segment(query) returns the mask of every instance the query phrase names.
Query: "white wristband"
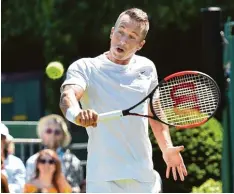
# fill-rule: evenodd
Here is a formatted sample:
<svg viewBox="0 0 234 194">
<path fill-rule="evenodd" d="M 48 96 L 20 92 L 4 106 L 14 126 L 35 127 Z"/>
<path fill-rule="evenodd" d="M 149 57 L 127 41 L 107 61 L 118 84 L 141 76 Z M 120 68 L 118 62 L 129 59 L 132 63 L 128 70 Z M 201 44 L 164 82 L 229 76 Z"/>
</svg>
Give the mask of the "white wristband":
<svg viewBox="0 0 234 194">
<path fill-rule="evenodd" d="M 66 114 L 66 118 L 71 122 L 77 125 L 77 123 L 75 121 L 76 116 L 80 113 L 81 109 L 80 111 L 79 109 L 75 107 L 71 107 L 67 109 Z"/>
</svg>

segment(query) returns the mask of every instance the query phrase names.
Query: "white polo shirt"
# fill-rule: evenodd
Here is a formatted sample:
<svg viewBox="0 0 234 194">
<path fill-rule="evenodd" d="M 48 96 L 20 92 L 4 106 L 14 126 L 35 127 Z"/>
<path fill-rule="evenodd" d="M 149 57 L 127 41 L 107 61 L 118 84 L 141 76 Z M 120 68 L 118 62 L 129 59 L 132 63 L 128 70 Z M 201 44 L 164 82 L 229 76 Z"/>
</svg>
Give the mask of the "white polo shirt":
<svg viewBox="0 0 234 194">
<path fill-rule="evenodd" d="M 148 119 L 134 116 L 125 116 L 115 120 L 111 120 L 103 122 L 99 122 L 97 128 L 88 127 L 87 132 L 89 137 L 88 144 L 87 175 L 87 181 L 107 181 L 123 179 L 135 179 L 142 182 L 152 182 L 154 178 L 152 156 L 152 146 L 148 135 Z M 128 65 L 120 65 L 112 62 L 103 54 L 94 58 L 83 58 L 74 62 L 68 69 L 66 79 L 62 86 L 69 84 L 75 84 L 80 86 L 86 91 L 81 99 L 82 109 L 92 109 L 100 113 L 116 110 L 122 110 L 130 107 L 134 105 L 144 98 L 158 83 L 156 70 L 152 61 L 144 57 L 134 55 Z M 142 114 L 148 114 L 148 103 L 144 102 L 137 107 L 133 111 Z"/>
</svg>

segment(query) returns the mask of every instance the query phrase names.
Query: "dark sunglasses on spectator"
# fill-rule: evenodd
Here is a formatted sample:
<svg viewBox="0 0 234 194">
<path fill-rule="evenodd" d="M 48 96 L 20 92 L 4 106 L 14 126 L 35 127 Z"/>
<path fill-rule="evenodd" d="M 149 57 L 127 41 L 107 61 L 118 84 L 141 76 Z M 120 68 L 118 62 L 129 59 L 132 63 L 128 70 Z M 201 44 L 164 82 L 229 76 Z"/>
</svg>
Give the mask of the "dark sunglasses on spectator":
<svg viewBox="0 0 234 194">
<path fill-rule="evenodd" d="M 57 129 L 53 130 L 51 128 L 47 128 L 49 129 L 46 129 L 46 133 L 49 134 L 50 134 L 54 133 L 56 136 L 61 135 L 62 131 L 61 133 L 61 130 Z"/>
<path fill-rule="evenodd" d="M 46 164 L 47 163 L 53 165 L 51 164 L 55 164 L 55 160 L 51 159 L 49 160 L 43 159 L 39 159 L 38 162 L 42 164 Z"/>
</svg>

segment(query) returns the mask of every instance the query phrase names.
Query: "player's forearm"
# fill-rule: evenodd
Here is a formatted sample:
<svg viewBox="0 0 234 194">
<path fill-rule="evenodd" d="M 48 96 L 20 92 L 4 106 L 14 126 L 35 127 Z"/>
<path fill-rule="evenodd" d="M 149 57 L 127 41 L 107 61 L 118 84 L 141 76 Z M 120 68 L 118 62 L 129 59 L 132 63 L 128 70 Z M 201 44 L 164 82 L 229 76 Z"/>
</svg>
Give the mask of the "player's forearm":
<svg viewBox="0 0 234 194">
<path fill-rule="evenodd" d="M 90 127 L 88 126 L 96 127 L 97 125 L 98 115 L 95 111 L 90 109 L 82 110 L 79 105 L 78 101 L 80 100 L 84 93 L 84 89 L 78 85 L 66 85 L 61 92 L 60 106 L 61 110 L 66 118 L 71 122 L 77 125 L 84 127 Z"/>
<path fill-rule="evenodd" d="M 59 105 L 61 110 L 64 115 L 65 117 L 66 115 L 66 113 L 69 108 L 74 107 L 79 110 L 80 110 L 80 108 L 74 92 L 71 90 L 67 90 L 63 92 L 62 93 L 60 99 L 60 103 Z"/>
<path fill-rule="evenodd" d="M 81 109 L 78 102 L 82 96 L 84 92 L 84 90 L 80 87 L 77 85 L 66 85 L 61 92 L 60 104 L 60 108 L 64 115 L 69 121 L 75 123 L 76 125 L 76 121 L 75 120 Z"/>
<path fill-rule="evenodd" d="M 150 124 L 154 135 L 162 152 L 169 147 L 171 147 L 173 146 L 173 142 L 172 144 L 169 128 L 167 125 L 166 125 L 157 121 L 150 119 L 148 120 L 150 120 Z"/>
</svg>

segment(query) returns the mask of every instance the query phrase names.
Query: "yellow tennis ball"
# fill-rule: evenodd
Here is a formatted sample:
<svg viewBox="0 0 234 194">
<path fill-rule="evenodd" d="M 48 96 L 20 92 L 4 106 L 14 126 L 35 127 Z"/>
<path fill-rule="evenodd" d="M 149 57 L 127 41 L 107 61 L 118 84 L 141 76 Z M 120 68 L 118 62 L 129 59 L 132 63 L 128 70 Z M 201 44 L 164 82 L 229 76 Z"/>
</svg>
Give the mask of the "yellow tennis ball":
<svg viewBox="0 0 234 194">
<path fill-rule="evenodd" d="M 62 77 L 64 72 L 64 68 L 63 66 L 60 62 L 56 61 L 52 62 L 51 62 L 47 65 L 46 69 L 46 73 L 49 78 L 54 79 L 58 79 Z"/>
</svg>

